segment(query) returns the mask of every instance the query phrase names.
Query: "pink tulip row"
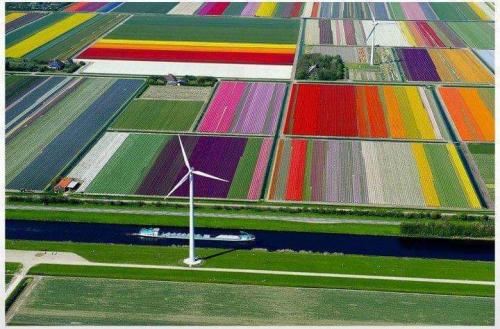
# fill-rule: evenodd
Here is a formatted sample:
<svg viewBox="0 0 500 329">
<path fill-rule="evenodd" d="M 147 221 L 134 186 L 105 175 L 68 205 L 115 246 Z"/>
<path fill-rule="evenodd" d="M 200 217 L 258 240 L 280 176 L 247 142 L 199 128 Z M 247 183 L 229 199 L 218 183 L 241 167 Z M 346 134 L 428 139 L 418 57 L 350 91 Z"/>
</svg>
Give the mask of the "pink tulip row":
<svg viewBox="0 0 500 329">
<path fill-rule="evenodd" d="M 261 147 L 260 151 L 255 168 L 253 176 L 249 190 L 247 198 L 250 200 L 256 200 L 260 198 L 260 194 L 263 184 L 265 174 L 261 174 L 266 172 L 266 167 L 268 163 L 273 142 L 272 138 L 264 138 Z"/>
<path fill-rule="evenodd" d="M 267 135 L 274 134 L 277 124 L 278 118 L 284 99 L 286 87 L 286 83 L 260 82 L 248 82 L 224 81 L 220 85 L 201 122 L 197 130 L 203 132 L 235 133 L 250 134 L 262 134 Z"/>
</svg>

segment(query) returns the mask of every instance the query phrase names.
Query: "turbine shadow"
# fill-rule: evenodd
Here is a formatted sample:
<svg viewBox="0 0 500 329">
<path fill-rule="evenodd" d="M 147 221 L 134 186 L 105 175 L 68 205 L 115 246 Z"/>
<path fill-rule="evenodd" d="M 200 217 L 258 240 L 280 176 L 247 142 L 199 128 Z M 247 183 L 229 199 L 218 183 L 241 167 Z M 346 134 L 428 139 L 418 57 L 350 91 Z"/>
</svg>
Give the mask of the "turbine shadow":
<svg viewBox="0 0 500 329">
<path fill-rule="evenodd" d="M 231 249 L 230 249 L 215 253 L 211 255 L 204 257 L 200 258 L 203 260 L 206 260 L 220 256 L 233 252 L 239 249 L 237 248 L 233 248 Z"/>
</svg>

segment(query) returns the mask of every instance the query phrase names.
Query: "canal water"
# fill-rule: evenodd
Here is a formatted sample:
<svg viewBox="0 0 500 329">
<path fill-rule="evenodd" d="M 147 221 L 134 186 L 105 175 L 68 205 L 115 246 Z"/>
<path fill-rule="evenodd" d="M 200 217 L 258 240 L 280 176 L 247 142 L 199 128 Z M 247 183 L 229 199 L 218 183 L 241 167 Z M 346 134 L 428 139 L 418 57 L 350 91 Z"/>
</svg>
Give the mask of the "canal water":
<svg viewBox="0 0 500 329">
<path fill-rule="evenodd" d="M 252 242 L 195 241 L 198 247 L 222 248 L 227 249 L 231 248 L 242 249 L 262 248 L 272 251 L 287 249 L 295 251 L 305 251 L 368 255 L 406 257 L 475 260 L 494 261 L 494 241 L 444 239 L 410 238 L 400 237 L 318 233 L 246 230 L 246 232 L 255 235 L 256 239 Z M 80 223 L 16 220 L 6 220 L 6 239 L 80 242 L 149 245 L 187 245 L 189 240 L 144 238 L 132 235 L 145 226 L 110 224 Z M 239 230 L 225 230 L 197 228 L 196 233 L 213 235 L 222 234 L 239 234 Z M 177 232 L 188 233 L 188 228 L 169 227 L 160 226 L 161 232 Z"/>
</svg>

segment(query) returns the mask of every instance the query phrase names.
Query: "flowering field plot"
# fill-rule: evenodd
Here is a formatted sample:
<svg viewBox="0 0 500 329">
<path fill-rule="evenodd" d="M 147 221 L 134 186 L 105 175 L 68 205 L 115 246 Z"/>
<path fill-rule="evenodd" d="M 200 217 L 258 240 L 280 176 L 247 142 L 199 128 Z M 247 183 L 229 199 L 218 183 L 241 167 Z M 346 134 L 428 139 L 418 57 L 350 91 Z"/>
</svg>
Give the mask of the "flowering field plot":
<svg viewBox="0 0 500 329">
<path fill-rule="evenodd" d="M 26 97 L 33 98 L 35 109 L 31 109 L 29 104 L 25 104 L 27 109 L 18 113 L 29 113 L 23 124 L 8 132 L 6 144 L 6 189 L 20 189 L 43 190 L 81 151 L 103 128 L 106 124 L 144 84 L 144 80 L 101 78 L 60 77 L 54 77 L 47 80 Z M 60 81 L 60 83 L 50 90 L 52 94 L 47 98 L 45 93 L 41 97 L 46 97 L 44 101 L 34 100 L 34 93 L 42 94 L 40 88 L 45 88 Z M 13 107 L 6 112 L 18 109 Z"/>
<path fill-rule="evenodd" d="M 77 2 L 70 5 L 63 10 L 66 12 L 101 12 L 106 13 L 111 11 L 122 4 L 121 2 Z"/>
<path fill-rule="evenodd" d="M 279 141 L 277 155 L 268 196 L 269 200 L 277 200 L 336 203 L 389 205 L 396 206 L 425 207 L 481 208 L 480 202 L 456 150 L 452 144 L 430 143 L 432 144 L 361 141 L 285 139 Z"/>
<path fill-rule="evenodd" d="M 121 14 L 115 14 L 113 15 L 98 15 L 52 41 L 45 44 L 24 56 L 26 58 L 44 61 L 48 61 L 55 58 L 64 59 L 70 58 L 83 48 L 94 41 L 103 34 L 124 20 L 129 15 Z"/>
<path fill-rule="evenodd" d="M 48 14 L 30 24 L 21 27 L 5 35 L 5 45 L 6 49 L 15 44 L 27 38 L 32 35 L 37 33 L 62 20 L 69 17 L 72 14 L 61 12 L 53 12 L 55 13 Z"/>
<path fill-rule="evenodd" d="M 408 86 L 335 85 L 319 84 L 294 84 L 285 123 L 284 133 L 292 135 L 331 136 L 377 138 L 414 139 L 431 140 L 448 139 L 447 131 L 440 116 L 432 95 L 432 91 L 424 87 Z"/>
<path fill-rule="evenodd" d="M 469 21 L 472 20 L 494 20 L 495 14 L 495 3 L 493 2 L 445 2 L 430 2 L 431 9 L 435 12 L 439 19 L 452 21 L 459 20 Z"/>
<path fill-rule="evenodd" d="M 337 19 L 347 18 L 364 19 L 371 19 L 371 15 L 370 11 L 369 4 L 365 2 L 321 2 L 319 8 L 318 17 L 324 18 Z"/>
<path fill-rule="evenodd" d="M 99 171 L 96 175 L 92 174 L 86 174 L 93 179 L 82 192 L 114 194 L 167 195 L 170 190 L 186 172 L 182 157 L 178 139 L 175 135 L 137 134 L 130 134 L 121 144 L 111 157 L 101 166 L 104 154 L 101 150 L 107 146 L 97 145 L 88 154 L 96 154 L 96 161 L 92 161 L 86 157 L 82 161 L 88 164 L 100 163 L 94 167 L 82 164 L 82 168 L 88 166 L 87 172 Z M 260 198 L 272 146 L 272 138 L 214 137 L 202 136 L 181 136 L 190 162 L 195 168 L 220 177 L 229 180 L 229 183 L 215 181 L 196 176 L 195 197 L 242 199 L 256 200 Z M 187 196 L 188 189 L 184 186 L 176 192 L 174 196 Z M 108 132 L 104 137 L 110 140 L 117 137 L 107 136 Z"/>
<path fill-rule="evenodd" d="M 166 14 L 179 3 L 175 2 L 124 2 L 113 10 L 113 13 L 149 13 Z"/>
<path fill-rule="evenodd" d="M 156 100 L 144 99 L 135 99 L 130 103 L 111 125 L 111 129 L 138 131 L 191 131 L 193 125 L 201 110 L 204 103 L 203 101 Z"/>
<path fill-rule="evenodd" d="M 492 142 L 495 140 L 494 123 L 494 88 L 466 88 L 444 87 L 439 87 L 437 90 L 445 108 L 450 115 L 454 125 L 459 134 L 461 140 L 468 141 Z"/>
<path fill-rule="evenodd" d="M 478 170 L 481 178 L 485 184 L 489 194 L 490 198 L 494 204 L 495 198 L 495 145 L 492 143 L 468 143 L 467 146 L 470 153 L 471 153 Z"/>
<path fill-rule="evenodd" d="M 96 72 L 100 69 L 105 73 L 113 72 L 113 64 L 121 64 L 128 61 L 137 61 L 136 65 L 129 64 L 119 69 L 118 65 L 114 66 L 116 73 L 158 72 L 158 69 L 180 75 L 206 75 L 236 77 L 269 77 L 290 78 L 300 23 L 296 20 L 261 19 L 255 20 L 227 17 L 158 16 L 134 16 L 76 57 L 97 64 L 88 72 Z M 107 64 L 112 64 L 106 68 L 101 67 Z"/>
<path fill-rule="evenodd" d="M 482 49 L 473 49 L 473 51 L 489 69 L 493 72 L 495 71 L 495 64 L 494 55 L 495 51 L 494 50 Z"/>
<path fill-rule="evenodd" d="M 201 101 L 207 101 L 212 93 L 212 87 L 200 87 L 180 86 L 176 86 L 164 85 L 166 86 L 151 85 L 141 94 L 140 98 L 145 99 L 168 100 L 178 100 Z"/>
<path fill-rule="evenodd" d="M 494 84 L 494 77 L 473 53 L 468 49 L 421 49 L 399 48 L 395 50 L 398 57 L 406 79 L 410 81 L 459 82 L 490 84 Z"/>
<path fill-rule="evenodd" d="M 20 40 L 14 37 L 10 39 L 16 39 L 15 43 L 7 39 L 5 55 L 7 57 L 19 58 L 24 56 L 34 50 L 45 45 L 55 39 L 80 25 L 94 17 L 95 14 L 85 13 L 80 14 L 71 14 L 65 17 L 59 15 L 52 17 L 54 15 L 48 15 L 46 19 L 61 18 L 51 24 L 43 27 L 33 34 L 29 34 L 29 32 L 34 30 L 34 28 L 31 24 L 19 30 L 19 34 L 23 34 L 25 36 Z"/>
<path fill-rule="evenodd" d="M 7 109 L 15 102 L 35 88 L 40 84 L 48 79 L 48 77 L 44 76 L 13 75 L 5 75 L 5 105 Z"/>
<path fill-rule="evenodd" d="M 279 115 L 283 104 L 286 88 L 286 83 L 222 81 L 220 84 L 196 131 L 202 132 L 248 134 L 258 134 L 271 135 L 275 133 L 277 126 Z"/>
<path fill-rule="evenodd" d="M 375 38 L 375 44 L 380 46 L 393 47 L 441 47 L 445 48 L 450 47 L 466 47 L 465 43 L 455 31 L 446 22 L 404 21 L 380 21 L 376 29 Z M 363 21 L 359 20 L 347 20 L 307 19 L 306 23 L 304 40 L 305 44 L 310 45 L 327 44 L 345 46 L 345 45 L 356 46 L 363 46 L 371 44 L 371 37 L 367 41 L 367 37 L 372 29 L 372 22 L 367 20 Z M 490 24 L 488 23 L 471 23 L 474 24 Z"/>
<path fill-rule="evenodd" d="M 7 86 L 7 96 L 5 112 L 5 128 L 7 137 L 21 125 L 25 124 L 28 121 L 35 115 L 42 115 L 44 110 L 49 108 L 51 99 L 56 95 L 63 93 L 77 83 L 77 79 L 61 76 L 39 77 L 39 78 L 20 76 L 9 76 L 21 79 L 8 79 Z M 19 91 L 11 90 L 18 87 Z"/>
<path fill-rule="evenodd" d="M 486 22 L 449 22 L 447 23 L 462 40 L 464 40 L 467 45 L 472 48 L 485 49 L 494 49 L 494 40 L 495 38 L 494 23 Z"/>
<path fill-rule="evenodd" d="M 29 13 L 25 12 L 11 12 L 6 14 L 5 19 L 5 33 L 8 33 L 14 30 L 34 21 L 46 15 L 46 13 L 38 12 Z"/>
<path fill-rule="evenodd" d="M 347 68 L 345 79 L 356 81 L 402 81 L 402 80 L 392 48 L 379 47 L 375 48 L 374 59 L 375 66 L 369 65 L 370 61 L 370 47 L 348 47 L 324 45 L 306 46 L 304 48 L 304 54 L 317 53 L 334 56 L 339 54 Z"/>
<path fill-rule="evenodd" d="M 194 11 L 184 3 L 180 3 L 170 14 L 174 13 L 174 10 L 180 14 L 192 14 L 200 16 L 238 16 L 261 17 L 278 17 L 282 18 L 299 17 L 302 13 L 304 3 L 298 2 L 206 2 L 199 5 Z M 185 8 L 184 10 L 180 8 Z"/>
</svg>

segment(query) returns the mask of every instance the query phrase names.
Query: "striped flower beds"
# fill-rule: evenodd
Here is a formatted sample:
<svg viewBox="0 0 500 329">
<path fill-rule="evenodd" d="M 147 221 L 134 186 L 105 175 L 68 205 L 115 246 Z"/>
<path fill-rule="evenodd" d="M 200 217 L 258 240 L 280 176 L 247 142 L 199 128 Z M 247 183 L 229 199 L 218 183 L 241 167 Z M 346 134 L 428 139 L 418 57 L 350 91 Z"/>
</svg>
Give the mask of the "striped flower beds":
<svg viewBox="0 0 500 329">
<path fill-rule="evenodd" d="M 404 47 L 439 47 L 443 48 L 454 47 L 465 47 L 466 44 L 452 26 L 444 22 L 432 22 L 418 21 L 406 22 L 380 21 L 376 29 L 375 38 L 375 44 L 382 46 L 393 47 L 397 46 Z M 319 20 L 307 20 L 305 31 L 305 43 L 309 45 L 326 44 L 345 46 L 345 45 L 356 46 L 363 46 L 371 44 L 371 39 L 366 40 L 372 28 L 372 21 L 350 20 L 333 20 L 321 19 Z M 474 24 L 488 24 L 486 23 L 471 23 Z"/>
<path fill-rule="evenodd" d="M 289 45 L 245 43 L 204 42 L 172 41 L 139 40 L 101 39 L 78 56 L 82 58 L 95 59 L 105 59 L 151 61 L 195 62 L 206 63 L 262 64 L 283 65 L 292 65 L 295 52 L 295 45 Z"/>
<path fill-rule="evenodd" d="M 271 135 L 275 133 L 278 119 L 284 99 L 286 87 L 285 83 L 248 82 L 228 81 L 223 81 L 220 84 L 212 100 L 197 129 L 197 131 L 203 132 L 249 134 L 262 134 Z"/>
<path fill-rule="evenodd" d="M 433 140 L 447 138 L 446 132 L 433 99 L 432 92 L 424 87 L 406 86 L 391 86 L 306 84 L 294 84 L 287 114 L 284 133 L 294 135 L 329 136 L 409 139 Z"/>
<path fill-rule="evenodd" d="M 77 2 L 72 4 L 64 9 L 65 12 L 102 12 L 106 13 L 111 11 L 122 4 L 121 2 Z"/>
<path fill-rule="evenodd" d="M 169 14 L 207 16 L 236 16 L 259 17 L 279 17 L 283 18 L 298 17 L 301 15 L 304 3 L 298 2 L 215 2 L 206 2 L 202 3 L 180 3 L 169 12 Z"/>
<path fill-rule="evenodd" d="M 468 88 L 438 87 L 438 93 L 442 100 L 444 105 L 451 117 L 461 139 L 465 141 L 471 141 L 492 142 L 495 140 L 494 121 L 494 88 Z"/>
<path fill-rule="evenodd" d="M 134 16 L 116 29 L 80 54 L 78 58 L 90 60 L 110 60 L 153 61 L 183 63 L 207 63 L 281 65 L 292 66 L 294 58 L 299 22 L 288 21 L 284 23 L 271 20 L 261 20 L 234 18 L 210 17 L 164 17 Z"/>
<path fill-rule="evenodd" d="M 27 24 L 36 20 L 46 15 L 46 13 L 36 12 L 30 13 L 16 12 L 6 14 L 5 19 L 6 24 L 5 27 L 5 33 L 8 33 Z"/>
<path fill-rule="evenodd" d="M 488 70 L 469 49 L 421 49 L 399 48 L 395 51 L 399 58 L 401 66 L 407 80 L 412 81 L 432 81 L 455 82 L 463 82 L 489 84 L 494 84 L 494 78 Z"/>
<path fill-rule="evenodd" d="M 353 3 L 333 2 L 310 2 L 305 4 L 303 12 L 303 17 L 324 18 L 340 18 L 371 19 L 372 15 L 368 7 L 372 5 L 372 10 L 377 20 L 411 20 L 434 21 L 438 20 L 449 21 L 465 21 L 488 20 L 494 20 L 495 15 L 494 11 L 495 7 L 493 2 L 453 2 L 449 3 L 443 2 L 377 2 L 365 3 L 357 2 Z"/>
<path fill-rule="evenodd" d="M 186 172 L 184 165 L 177 136 L 167 135 L 143 134 L 129 134 L 103 166 L 101 160 L 104 156 L 103 150 L 109 142 L 105 142 L 95 146 L 75 169 L 88 167 L 88 164 L 95 162 L 94 167 L 84 171 L 100 171 L 95 175 L 87 175 L 91 180 L 81 191 L 93 193 L 154 195 L 166 195 L 170 190 Z M 215 137 L 201 136 L 181 136 L 190 162 L 196 169 L 227 179 L 231 183 L 224 183 L 196 176 L 195 197 L 242 199 L 256 200 L 260 198 L 262 188 L 272 146 L 272 138 Z M 184 197 L 188 195 L 187 185 L 180 188 L 174 195 Z M 112 141 L 117 136 L 110 136 L 108 132 L 103 138 Z M 95 161 L 91 161 L 91 157 L 95 157 Z"/>
<path fill-rule="evenodd" d="M 369 204 L 418 207 L 481 208 L 480 202 L 456 150 L 452 144 L 430 144 L 360 141 L 285 139 L 279 141 L 277 155 L 268 196 L 269 200 L 276 200 L 356 204 Z"/>
<path fill-rule="evenodd" d="M 105 126 L 111 119 L 138 90 L 144 84 L 144 80 L 130 79 L 63 77 L 54 77 L 46 80 L 36 89 L 27 95 L 29 102 L 21 101 L 12 103 L 7 112 L 16 111 L 12 116 L 8 115 L 10 122 L 16 122 L 16 118 L 26 115 L 18 120 L 24 120 L 22 125 L 13 132 L 9 131 L 6 143 L 6 189 L 19 189 L 42 190 L 48 186 L 55 176 L 59 174 Z M 23 111 L 15 106 L 24 105 L 26 109 Z"/>
<path fill-rule="evenodd" d="M 7 41 L 5 56 L 8 57 L 19 58 L 48 43 L 60 36 L 94 17 L 95 14 L 85 13 L 75 14 L 69 15 L 61 19 L 31 35 L 26 35 L 26 37 L 11 45 Z M 31 29 L 34 27 L 32 25 L 25 27 Z"/>
</svg>

